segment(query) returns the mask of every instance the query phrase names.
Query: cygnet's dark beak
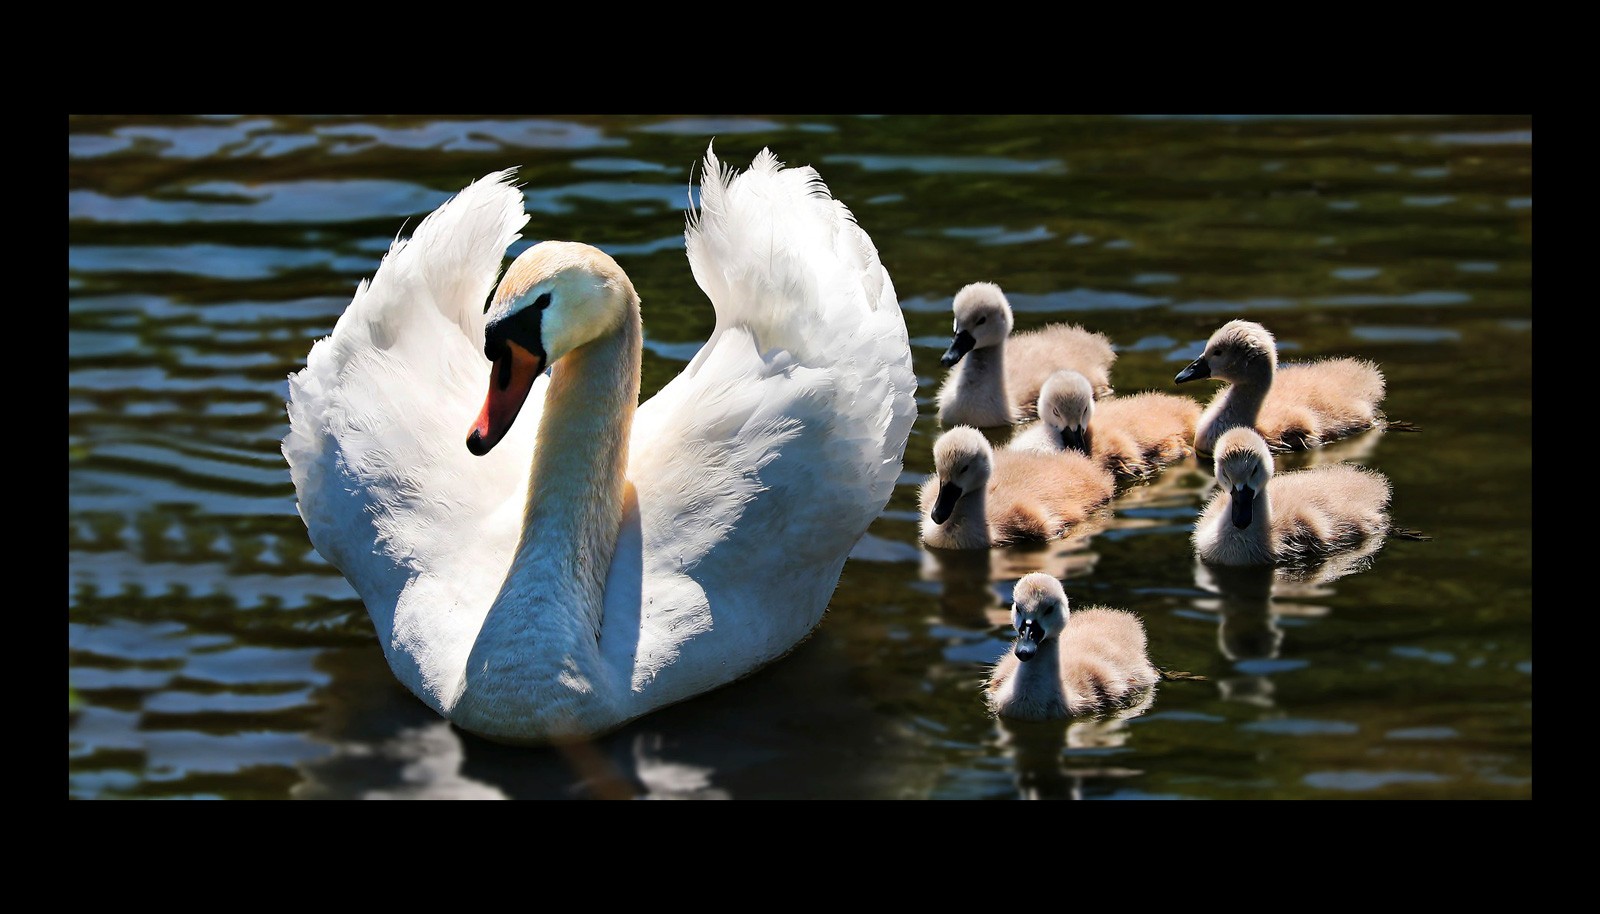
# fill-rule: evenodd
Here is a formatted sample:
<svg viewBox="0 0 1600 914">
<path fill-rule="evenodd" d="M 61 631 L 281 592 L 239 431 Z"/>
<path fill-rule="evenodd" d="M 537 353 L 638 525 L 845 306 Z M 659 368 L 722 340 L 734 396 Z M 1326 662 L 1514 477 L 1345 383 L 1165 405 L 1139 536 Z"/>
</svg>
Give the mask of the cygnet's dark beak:
<svg viewBox="0 0 1600 914">
<path fill-rule="evenodd" d="M 1074 428 L 1069 427 L 1061 429 L 1061 437 L 1063 449 L 1068 450 L 1074 450 L 1087 455 L 1090 451 L 1086 427 L 1082 428 Z"/>
<path fill-rule="evenodd" d="M 941 486 L 938 492 L 935 503 L 930 513 L 930 517 L 935 524 L 943 524 L 951 514 L 956 503 L 962 493 L 962 489 L 953 483 L 947 482 Z"/>
<path fill-rule="evenodd" d="M 1030 619 L 1024 622 L 1018 630 L 1018 637 L 1014 646 L 1014 651 L 1019 660 L 1025 662 L 1032 659 L 1037 652 L 1038 646 L 1045 638 L 1044 630 L 1038 621 Z"/>
<path fill-rule="evenodd" d="M 961 330 L 955 334 L 949 347 L 940 360 L 940 364 L 947 369 L 956 365 L 975 345 L 975 338 L 965 330 Z"/>
<path fill-rule="evenodd" d="M 1231 515 L 1234 526 L 1241 529 L 1248 527 L 1252 523 L 1253 503 L 1255 490 L 1246 485 L 1234 486 L 1230 492 L 1231 500 Z"/>
<path fill-rule="evenodd" d="M 1183 383 L 1189 381 L 1210 378 L 1211 374 L 1209 366 L 1203 354 L 1175 376 L 1175 383 Z"/>
</svg>

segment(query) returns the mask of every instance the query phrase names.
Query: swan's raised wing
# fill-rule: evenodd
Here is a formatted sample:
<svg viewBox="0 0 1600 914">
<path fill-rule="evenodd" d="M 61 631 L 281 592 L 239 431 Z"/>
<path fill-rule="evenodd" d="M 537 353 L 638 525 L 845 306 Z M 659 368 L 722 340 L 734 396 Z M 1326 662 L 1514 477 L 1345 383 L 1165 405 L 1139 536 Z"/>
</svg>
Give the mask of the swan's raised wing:
<svg viewBox="0 0 1600 914">
<path fill-rule="evenodd" d="M 850 550 L 887 503 L 901 470 L 904 447 L 916 416 L 915 381 L 905 325 L 892 283 L 869 237 L 810 167 L 785 169 L 764 149 L 747 172 L 736 176 L 707 151 L 699 212 L 692 215 L 685 239 L 694 276 L 717 310 L 712 337 L 681 374 L 640 407 L 634 422 L 629 469 L 638 504 L 626 518 L 618 555 L 639 558 L 614 562 L 608 588 L 603 650 L 618 663 L 633 663 L 633 688 L 673 694 L 705 686 L 686 677 L 722 682 L 754 669 L 788 650 L 820 621 Z M 638 606 L 637 656 L 632 632 L 609 643 L 614 612 L 635 601 L 641 577 L 652 598 Z M 761 618 L 732 632 L 724 620 Z"/>
<path fill-rule="evenodd" d="M 289 431 L 283 442 L 302 516 L 314 547 L 346 576 L 366 603 L 387 652 L 407 636 L 406 605 L 442 614 L 463 607 L 461 625 L 475 629 L 496 591 L 516 543 L 545 379 L 541 378 L 511 434 L 489 456 L 472 457 L 464 443 L 480 406 L 489 364 L 483 353 L 484 304 L 500 271 L 505 252 L 527 219 L 510 169 L 481 178 L 424 219 L 410 239 L 395 241 L 371 280 L 362 282 L 330 336 L 313 344 L 306 368 L 290 376 Z"/>
</svg>

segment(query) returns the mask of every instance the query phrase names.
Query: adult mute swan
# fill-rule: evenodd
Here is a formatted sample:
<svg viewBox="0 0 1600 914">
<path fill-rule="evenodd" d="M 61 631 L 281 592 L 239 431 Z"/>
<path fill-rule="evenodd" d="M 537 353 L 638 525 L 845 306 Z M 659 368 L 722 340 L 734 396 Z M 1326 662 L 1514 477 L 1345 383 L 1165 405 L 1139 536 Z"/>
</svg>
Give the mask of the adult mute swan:
<svg viewBox="0 0 1600 914">
<path fill-rule="evenodd" d="M 1017 634 L 1012 651 L 1001 657 L 993 667 L 984 689 L 991 712 L 1000 717 L 1028 720 L 1058 719 L 1124 706 L 1145 697 L 1162 676 L 1148 658 L 1146 633 L 1140 617 L 1129 611 L 1098 606 L 1070 611 L 1062 583 L 1046 573 L 1029 573 L 1015 584 L 1011 620 Z"/>
<path fill-rule="evenodd" d="M 962 288 L 953 299 L 953 340 L 940 361 L 949 371 L 937 395 L 939 422 L 946 427 L 965 425 L 981 428 L 1005 426 L 1034 418 L 1041 386 L 1053 371 L 1064 368 L 1078 371 L 1091 381 L 1096 397 L 1112 393 L 1108 372 L 1117 355 L 1108 337 L 1075 325 L 1057 323 L 1013 335 L 1013 310 L 998 284 L 977 281 Z"/>
<path fill-rule="evenodd" d="M 590 245 L 548 240 L 521 253 L 488 298 L 507 248 L 527 219 L 510 170 L 486 175 L 426 218 L 409 241 L 397 241 L 291 384 L 285 453 L 311 541 L 348 578 L 366 604 L 392 671 L 425 704 L 465 730 L 505 743 L 540 744 L 599 735 L 651 711 L 741 678 L 789 652 L 820 623 L 849 552 L 890 498 L 916 411 L 911 357 L 897 295 L 870 239 L 811 167 L 785 168 L 765 149 L 742 175 L 724 167 L 707 148 L 699 210 L 689 214 L 685 236 L 690 269 L 716 310 L 716 329 L 687 367 L 642 405 L 640 295 L 614 259 Z"/>
<path fill-rule="evenodd" d="M 1385 423 L 1378 406 L 1385 394 L 1385 379 L 1377 365 L 1368 360 L 1352 358 L 1331 358 L 1307 362 L 1279 364 L 1274 337 L 1261 323 L 1232 319 L 1211 335 L 1202 354 L 1175 376 L 1175 384 L 1210 378 L 1224 382 L 1199 419 L 1195 437 L 1196 452 L 1209 457 L 1223 433 L 1234 427 L 1254 427 L 1274 450 L 1305 450 Z M 1389 423 L 1398 429 L 1415 430 L 1409 423 Z"/>
</svg>

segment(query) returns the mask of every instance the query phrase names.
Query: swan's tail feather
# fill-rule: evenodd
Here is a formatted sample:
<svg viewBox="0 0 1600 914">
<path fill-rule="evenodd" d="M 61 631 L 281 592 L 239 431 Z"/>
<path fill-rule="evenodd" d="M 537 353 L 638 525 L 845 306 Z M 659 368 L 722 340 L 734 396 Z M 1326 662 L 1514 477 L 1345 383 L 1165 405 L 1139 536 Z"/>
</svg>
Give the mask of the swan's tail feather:
<svg viewBox="0 0 1600 914">
<path fill-rule="evenodd" d="M 689 215 L 684 239 L 694 277 L 716 308 L 716 331 L 685 373 L 697 373 L 722 333 L 733 326 L 747 330 L 762 358 L 781 359 L 797 367 L 825 367 L 837 375 L 849 410 L 872 414 L 869 421 L 843 423 L 854 430 L 870 428 L 872 432 L 839 442 L 856 449 L 863 467 L 870 463 L 875 479 L 872 496 L 886 502 L 900 471 L 905 441 L 916 413 L 908 337 L 893 284 L 871 240 L 845 205 L 835 199 L 817 171 L 809 166 L 785 167 L 769 149 L 763 149 L 742 174 L 722 163 L 708 147 L 701 174 L 700 208 Z"/>
<path fill-rule="evenodd" d="M 686 231 L 686 246 L 694 276 L 716 307 L 718 328 L 735 324 L 749 327 L 763 350 L 784 349 L 808 364 L 827 357 L 818 347 L 833 340 L 818 339 L 817 330 L 836 326 L 834 310 L 861 307 L 875 312 L 888 279 L 869 238 L 860 230 L 848 208 L 833 198 L 817 172 L 809 166 L 786 168 L 765 148 L 742 175 L 719 162 L 709 149 L 702 178 L 699 210 L 691 214 Z"/>
<path fill-rule="evenodd" d="M 345 356 L 370 344 L 384 350 L 397 343 L 405 326 L 416 318 L 414 310 L 429 305 L 470 339 L 480 339 L 484 322 L 482 308 L 496 278 L 505 252 L 527 220 L 520 191 L 510 183 L 516 169 L 509 169 L 483 176 L 423 219 L 409 239 L 396 238 L 371 280 L 363 280 L 330 337 L 336 352 Z"/>
</svg>

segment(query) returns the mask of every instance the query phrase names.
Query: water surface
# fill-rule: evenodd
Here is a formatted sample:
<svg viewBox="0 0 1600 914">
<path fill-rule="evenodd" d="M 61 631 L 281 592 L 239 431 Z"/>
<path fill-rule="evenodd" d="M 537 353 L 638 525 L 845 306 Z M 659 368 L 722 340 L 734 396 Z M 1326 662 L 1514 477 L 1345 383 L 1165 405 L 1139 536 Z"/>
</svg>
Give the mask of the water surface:
<svg viewBox="0 0 1600 914">
<path fill-rule="evenodd" d="M 474 117 L 94 116 L 69 120 L 68 545 L 69 798 L 866 798 L 1515 799 L 1532 797 L 1531 464 L 1531 117 Z M 712 136 L 724 162 L 742 167 L 765 145 L 790 164 L 813 164 L 874 240 L 899 292 L 913 346 L 920 408 L 899 489 L 847 564 L 829 612 L 812 638 L 763 672 L 573 749 L 509 749 L 460 733 L 394 680 L 354 591 L 309 545 L 281 454 L 287 382 L 394 239 L 470 180 L 517 165 L 532 219 L 511 254 L 544 237 L 590 241 L 618 258 L 645 300 L 644 396 L 677 374 L 712 328 L 713 312 L 687 270 L 681 233 L 694 170 Z M 976 279 L 1001 283 L 1016 307 L 1018 329 L 1069 320 L 1106 333 L 1118 347 L 1115 387 L 1208 397 L 1212 391 L 1170 383 L 1217 325 L 1239 316 L 1267 324 L 1288 360 L 1350 354 L 1377 360 L 1388 377 L 1387 413 L 1423 427 L 1421 434 L 1379 432 L 1280 462 L 1280 469 L 1342 459 L 1381 470 L 1393 482 L 1395 521 L 1431 534 L 1432 542 L 1392 541 L 1321 580 L 1213 571 L 1195 563 L 1188 537 L 1210 479 L 1192 460 L 1122 493 L 1100 522 L 1048 547 L 949 557 L 920 547 L 916 487 L 932 466 L 933 404 L 955 291 Z M 1020 726 L 988 718 L 977 692 L 987 666 L 1009 646 L 1005 609 L 1015 579 L 1037 569 L 1062 577 L 1074 602 L 1123 606 L 1144 616 L 1156 665 L 1208 678 L 1164 683 L 1140 706 L 1116 718 Z"/>
</svg>

